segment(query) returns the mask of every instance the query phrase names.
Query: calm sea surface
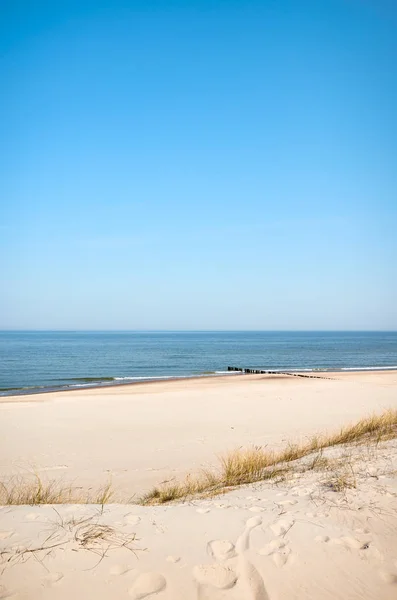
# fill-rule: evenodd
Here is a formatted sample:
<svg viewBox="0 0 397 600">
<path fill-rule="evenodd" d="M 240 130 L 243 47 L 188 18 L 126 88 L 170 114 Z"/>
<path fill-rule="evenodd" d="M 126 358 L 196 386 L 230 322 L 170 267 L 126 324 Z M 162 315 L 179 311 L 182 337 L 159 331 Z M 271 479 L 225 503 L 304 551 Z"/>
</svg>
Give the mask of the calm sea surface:
<svg viewBox="0 0 397 600">
<path fill-rule="evenodd" d="M 19 332 L 0 332 L 0 395 L 35 392 L 45 389 L 61 389 L 94 385 L 113 385 L 134 380 L 183 376 L 200 375 L 225 371 L 229 365 L 273 370 L 358 369 L 397 368 L 397 332 L 41 332 Z"/>
</svg>

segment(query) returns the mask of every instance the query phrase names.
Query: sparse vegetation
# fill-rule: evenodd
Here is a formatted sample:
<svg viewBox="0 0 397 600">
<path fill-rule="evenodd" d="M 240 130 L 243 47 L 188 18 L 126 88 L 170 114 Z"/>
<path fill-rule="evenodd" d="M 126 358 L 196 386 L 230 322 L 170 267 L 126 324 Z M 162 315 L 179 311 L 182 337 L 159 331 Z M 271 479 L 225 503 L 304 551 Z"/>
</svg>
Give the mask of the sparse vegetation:
<svg viewBox="0 0 397 600">
<path fill-rule="evenodd" d="M 344 469 L 336 471 L 327 479 L 323 482 L 323 486 L 335 492 L 343 492 L 347 490 L 347 489 L 356 488 L 356 480 L 353 471 L 349 472 L 348 470 Z"/>
<path fill-rule="evenodd" d="M 318 451 L 306 465 L 306 470 L 322 471 L 326 471 L 332 468 L 336 461 L 329 458 L 323 455 L 323 450 Z"/>
<path fill-rule="evenodd" d="M 98 490 L 94 492 L 84 493 L 81 488 L 74 487 L 73 485 L 66 485 L 59 481 L 54 480 L 46 481 L 41 478 L 36 472 L 27 478 L 17 477 L 11 477 L 8 479 L 0 482 L 0 505 L 28 505 L 51 504 L 66 504 L 73 503 L 98 504 L 103 505 L 108 503 L 113 494 L 110 481 Z"/>
<path fill-rule="evenodd" d="M 390 409 L 379 415 L 372 415 L 361 420 L 354 424 L 342 427 L 337 433 L 317 435 L 300 444 L 289 444 L 286 448 L 279 450 L 257 447 L 235 450 L 220 458 L 219 470 L 202 470 L 196 475 L 190 475 L 182 482 L 173 481 L 155 487 L 138 500 L 142 504 L 161 504 L 177 500 L 183 500 L 195 496 L 215 495 L 237 486 L 267 480 L 278 481 L 286 477 L 294 462 L 307 457 L 311 459 L 301 466 L 304 470 L 318 470 L 331 471 L 341 466 L 340 461 L 323 456 L 323 450 L 331 447 L 365 443 L 370 447 L 382 441 L 397 437 L 397 409 Z M 21 505 L 87 503 L 104 505 L 112 498 L 113 494 L 110 482 L 95 492 L 84 493 L 81 488 L 65 485 L 56 481 L 44 482 L 37 473 L 26 481 L 19 477 L 0 482 L 0 505 Z M 342 471 L 330 476 L 328 487 L 336 491 L 355 486 L 354 476 Z"/>
<path fill-rule="evenodd" d="M 343 427 L 336 433 L 313 436 L 308 442 L 301 444 L 290 444 L 284 449 L 275 451 L 260 447 L 255 447 L 248 449 L 238 449 L 229 453 L 220 459 L 220 468 L 218 472 L 206 472 L 195 476 L 189 475 L 184 482 L 168 484 L 154 488 L 141 498 L 141 504 L 159 504 L 182 499 L 198 494 L 211 494 L 218 493 L 235 486 L 284 477 L 291 467 L 290 463 L 311 455 L 316 452 L 314 459 L 306 465 L 305 469 L 324 468 L 331 468 L 332 463 L 329 459 L 322 456 L 322 451 L 326 448 L 348 444 L 377 443 L 397 436 L 397 410 L 390 409 L 379 415 L 372 415 L 361 420 L 354 424 Z M 349 487 L 355 487 L 354 477 L 341 473 L 333 479 L 333 489 L 345 489 Z"/>
<path fill-rule="evenodd" d="M 41 545 L 14 547 L 8 548 L 0 552 L 0 575 L 2 575 L 6 568 L 11 564 L 27 560 L 32 557 L 42 564 L 42 559 L 50 555 L 56 548 L 67 547 L 76 553 L 81 548 L 100 557 L 94 568 L 113 550 L 126 549 L 135 555 L 139 549 L 136 545 L 136 538 L 135 533 L 129 534 L 108 525 L 99 522 L 103 512 L 99 508 L 94 515 L 78 518 L 72 517 L 68 519 L 63 518 L 57 510 L 53 507 L 57 517 L 50 528 L 49 534 Z"/>
</svg>

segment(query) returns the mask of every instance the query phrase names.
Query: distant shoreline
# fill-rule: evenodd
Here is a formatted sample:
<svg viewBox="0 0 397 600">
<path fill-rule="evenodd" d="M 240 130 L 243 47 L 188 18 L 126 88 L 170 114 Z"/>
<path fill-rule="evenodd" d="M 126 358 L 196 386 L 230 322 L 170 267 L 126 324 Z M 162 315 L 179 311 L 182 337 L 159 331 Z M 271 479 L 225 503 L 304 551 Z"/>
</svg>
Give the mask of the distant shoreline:
<svg viewBox="0 0 397 600">
<path fill-rule="evenodd" d="M 397 372 L 397 366 L 351 367 L 317 369 L 319 368 L 307 369 L 267 369 L 268 373 L 254 374 L 256 373 L 246 373 L 238 371 L 223 371 L 219 372 L 185 375 L 177 375 L 148 377 L 114 378 L 110 381 L 111 378 L 108 377 L 101 380 L 84 383 L 83 379 L 95 379 L 93 378 L 81 378 L 82 384 L 72 383 L 68 383 L 58 386 L 50 386 L 36 387 L 31 389 L 27 388 L 17 388 L 0 391 L 0 403 L 8 398 L 17 398 L 21 396 L 34 396 L 42 394 L 65 392 L 80 392 L 86 390 L 92 390 L 151 384 L 172 382 L 177 381 L 191 381 L 207 379 L 220 378 L 239 377 L 251 375 L 256 376 L 264 375 L 283 376 L 305 376 L 309 377 L 314 374 L 319 378 L 323 375 L 358 373 L 390 373 Z"/>
</svg>

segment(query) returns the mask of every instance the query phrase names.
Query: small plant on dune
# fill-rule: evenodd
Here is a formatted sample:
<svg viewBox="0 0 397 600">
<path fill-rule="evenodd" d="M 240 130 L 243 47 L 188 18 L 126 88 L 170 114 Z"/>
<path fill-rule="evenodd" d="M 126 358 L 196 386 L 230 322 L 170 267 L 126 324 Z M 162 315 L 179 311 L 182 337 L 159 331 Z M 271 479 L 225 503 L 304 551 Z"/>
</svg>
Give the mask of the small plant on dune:
<svg viewBox="0 0 397 600">
<path fill-rule="evenodd" d="M 335 471 L 328 479 L 323 482 L 324 487 L 332 491 L 337 492 L 344 492 L 348 489 L 357 488 L 356 479 L 353 470 L 349 471 L 345 469 L 339 471 Z"/>
<path fill-rule="evenodd" d="M 112 485 L 110 481 L 98 490 L 95 500 L 93 503 L 102 505 L 103 506 L 108 503 L 109 503 L 110 499 L 113 497 L 114 493 L 112 489 Z"/>
<path fill-rule="evenodd" d="M 222 487 L 216 474 L 208 470 L 203 470 L 196 476 L 188 475 L 185 480 L 179 483 L 168 483 L 153 488 L 139 499 L 139 504 L 161 504 L 180 499 L 184 500 L 189 497 L 199 494 L 217 494 L 220 487 Z"/>
<path fill-rule="evenodd" d="M 221 485 L 225 487 L 230 487 L 274 478 L 281 475 L 287 469 L 280 466 L 275 467 L 280 463 L 275 461 L 275 454 L 260 447 L 255 447 L 251 449 L 239 450 L 229 453 L 220 459 L 221 463 Z"/>
<path fill-rule="evenodd" d="M 304 466 L 304 470 L 325 471 L 331 469 L 337 461 L 331 459 L 323 455 L 323 450 L 321 450 L 314 455 L 308 463 Z"/>
<path fill-rule="evenodd" d="M 49 504 L 90 503 L 103 505 L 108 503 L 113 494 L 110 483 L 106 484 L 96 492 L 84 494 L 81 489 L 54 480 L 48 481 L 43 480 L 36 472 L 25 479 L 19 476 L 15 477 L 11 477 L 4 481 L 0 481 L 0 505 L 32 505 Z"/>
<path fill-rule="evenodd" d="M 56 481 L 44 482 L 37 473 L 25 480 L 20 477 L 13 477 L 4 482 L 0 482 L 0 503 L 4 505 L 26 505 L 49 504 L 58 504 L 67 503 L 72 502 L 75 494 L 72 487 L 63 485 Z"/>
</svg>

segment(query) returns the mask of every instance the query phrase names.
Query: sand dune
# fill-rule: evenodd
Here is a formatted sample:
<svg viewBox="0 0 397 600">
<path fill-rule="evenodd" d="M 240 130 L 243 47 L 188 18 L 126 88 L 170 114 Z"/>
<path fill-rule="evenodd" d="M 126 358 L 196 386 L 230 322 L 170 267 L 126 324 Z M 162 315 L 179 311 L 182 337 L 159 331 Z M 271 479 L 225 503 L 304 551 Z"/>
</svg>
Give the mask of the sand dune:
<svg viewBox="0 0 397 600">
<path fill-rule="evenodd" d="M 32 464 L 41 477 L 70 481 L 73 477 L 83 486 L 97 486 L 111 473 L 116 494 L 125 503 L 98 505 L 83 504 L 0 507 L 0 597 L 22 600 L 114 599 L 119 598 L 176 600 L 391 600 L 397 597 L 397 439 L 328 448 L 314 461 L 310 456 L 295 462 L 291 470 L 272 481 L 243 486 L 214 497 L 194 498 L 184 503 L 145 507 L 124 501 L 134 491 L 140 492 L 170 476 L 178 478 L 207 462 L 214 463 L 214 453 L 252 444 L 282 444 L 285 440 L 304 439 L 313 432 L 328 430 L 397 404 L 397 373 L 332 374 L 326 379 L 271 378 L 250 376 L 140 385 L 33 396 L 1 403 L 2 476 L 23 472 Z"/>
<path fill-rule="evenodd" d="M 368 449 L 362 448 L 360 456 L 350 455 L 356 479 L 356 488 L 335 492 L 329 484 L 330 473 L 313 471 L 293 474 L 288 480 L 275 484 L 261 484 L 240 488 L 221 496 L 204 500 L 194 500 L 186 504 L 151 507 L 116 505 L 101 507 L 89 505 L 18 507 L 6 507 L 0 510 L 0 538 L 2 583 L 1 598 L 14 597 L 23 600 L 58 600 L 92 598 L 107 600 L 118 598 L 154 598 L 161 600 L 347 600 L 393 600 L 397 592 L 397 444 L 396 440 L 382 444 L 368 457 Z"/>
</svg>

